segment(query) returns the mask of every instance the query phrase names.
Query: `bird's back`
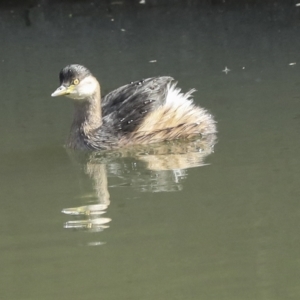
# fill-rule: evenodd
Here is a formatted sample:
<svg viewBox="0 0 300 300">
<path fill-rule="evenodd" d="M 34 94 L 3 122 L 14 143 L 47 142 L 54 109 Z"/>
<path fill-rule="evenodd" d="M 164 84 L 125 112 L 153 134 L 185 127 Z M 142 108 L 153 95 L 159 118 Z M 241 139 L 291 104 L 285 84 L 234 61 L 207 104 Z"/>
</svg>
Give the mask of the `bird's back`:
<svg viewBox="0 0 300 300">
<path fill-rule="evenodd" d="M 192 90 L 185 94 L 177 87 L 172 77 L 155 77 L 135 82 L 121 87 L 107 94 L 102 100 L 102 109 L 103 123 L 96 137 L 97 141 L 112 148 L 126 145 L 137 144 L 144 144 L 180 138 L 190 138 L 196 135 L 204 135 L 217 133 L 214 119 L 205 109 L 195 106 L 191 98 Z"/>
<path fill-rule="evenodd" d="M 121 87 L 107 94 L 102 100 L 102 108 L 103 124 L 109 127 L 117 133 L 117 134 L 122 136 L 135 131 L 143 122 L 147 115 L 165 103 L 168 91 L 168 87 L 174 78 L 170 77 L 156 77 L 154 78 L 150 78 L 143 80 L 137 81 Z"/>
</svg>

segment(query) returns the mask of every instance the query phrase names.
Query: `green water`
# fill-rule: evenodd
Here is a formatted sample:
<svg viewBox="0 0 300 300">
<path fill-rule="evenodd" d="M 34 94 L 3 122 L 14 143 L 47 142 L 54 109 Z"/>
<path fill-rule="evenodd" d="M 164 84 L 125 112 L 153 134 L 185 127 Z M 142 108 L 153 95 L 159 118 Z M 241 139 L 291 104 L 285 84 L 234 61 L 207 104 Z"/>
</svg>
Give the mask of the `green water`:
<svg viewBox="0 0 300 300">
<path fill-rule="evenodd" d="M 165 299 L 300 299 L 299 179 L 300 75 L 299 9 L 293 5 L 197 5 L 190 2 L 184 4 L 150 6 L 113 4 L 109 9 L 87 3 L 45 5 L 33 7 L 24 19 L 24 8 L 2 9 L 0 33 L 0 87 L 1 95 L 0 126 L 1 145 L 0 152 L 0 232 L 0 299 L 8 299 Z M 184 91 L 196 87 L 195 102 L 209 109 L 218 122 L 218 141 L 212 154 L 198 158 L 191 169 L 178 166 L 170 155 L 163 158 L 169 163 L 169 170 L 158 170 L 156 157 L 122 157 L 116 154 L 97 160 L 90 158 L 79 160 L 63 148 L 72 117 L 72 104 L 67 98 L 54 99 L 49 96 L 57 86 L 59 69 L 70 63 L 85 64 L 99 78 L 104 93 L 131 81 L 155 75 L 170 75 L 176 78 Z M 104 214 L 78 216 L 66 215 L 60 211 L 94 204 L 102 205 Z M 223 71 L 226 66 L 231 70 L 227 75 Z"/>
</svg>

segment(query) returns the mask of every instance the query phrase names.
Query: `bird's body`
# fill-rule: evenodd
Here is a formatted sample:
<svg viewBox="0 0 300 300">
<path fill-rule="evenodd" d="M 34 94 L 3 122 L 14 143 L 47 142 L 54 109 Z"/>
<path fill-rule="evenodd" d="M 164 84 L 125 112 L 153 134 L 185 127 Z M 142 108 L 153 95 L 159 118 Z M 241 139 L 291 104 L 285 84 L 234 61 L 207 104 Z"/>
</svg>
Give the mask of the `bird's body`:
<svg viewBox="0 0 300 300">
<path fill-rule="evenodd" d="M 193 104 L 191 97 L 194 89 L 183 95 L 171 77 L 160 77 L 150 78 L 125 85 L 109 93 L 101 100 L 100 86 L 97 80 L 85 67 L 78 65 L 71 65 L 64 68 L 60 73 L 61 86 L 51 96 L 65 95 L 74 99 L 75 107 L 75 112 L 70 134 L 66 145 L 73 149 L 84 149 L 99 150 L 112 149 L 129 145 L 154 143 L 181 138 L 187 139 L 196 136 L 204 136 L 217 133 L 214 119 L 206 110 Z"/>
</svg>

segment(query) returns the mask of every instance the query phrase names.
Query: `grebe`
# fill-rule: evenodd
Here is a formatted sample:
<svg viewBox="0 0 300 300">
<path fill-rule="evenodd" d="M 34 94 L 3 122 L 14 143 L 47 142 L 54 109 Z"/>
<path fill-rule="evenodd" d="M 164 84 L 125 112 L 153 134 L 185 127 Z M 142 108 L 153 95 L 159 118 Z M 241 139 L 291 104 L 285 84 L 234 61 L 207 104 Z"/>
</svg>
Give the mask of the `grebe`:
<svg viewBox="0 0 300 300">
<path fill-rule="evenodd" d="M 193 89 L 183 95 L 172 77 L 155 77 L 131 83 L 114 90 L 101 99 L 100 86 L 98 81 L 86 67 L 72 63 L 61 70 L 59 75 L 60 85 L 50 96 L 54 97 L 64 95 L 74 100 L 75 108 L 74 118 L 66 147 L 74 149 L 107 150 L 129 145 L 154 143 L 181 138 L 187 139 L 197 136 L 201 137 L 216 133 L 216 127 L 214 119 L 206 110 L 193 104 L 191 95 L 195 90 Z"/>
</svg>

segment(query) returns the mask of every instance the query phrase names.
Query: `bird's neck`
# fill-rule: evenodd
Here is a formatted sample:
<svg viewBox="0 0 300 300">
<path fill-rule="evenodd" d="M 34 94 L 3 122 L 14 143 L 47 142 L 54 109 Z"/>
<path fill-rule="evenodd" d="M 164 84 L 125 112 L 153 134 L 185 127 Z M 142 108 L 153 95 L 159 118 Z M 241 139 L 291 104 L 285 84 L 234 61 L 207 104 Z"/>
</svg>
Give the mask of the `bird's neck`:
<svg viewBox="0 0 300 300">
<path fill-rule="evenodd" d="M 99 83 L 94 94 L 88 97 L 83 100 L 74 100 L 75 106 L 74 117 L 72 125 L 69 139 L 68 143 L 71 148 L 77 148 L 83 143 L 85 138 L 90 139 L 94 133 L 96 129 L 98 129 L 102 124 L 101 98 L 100 88 Z"/>
</svg>

